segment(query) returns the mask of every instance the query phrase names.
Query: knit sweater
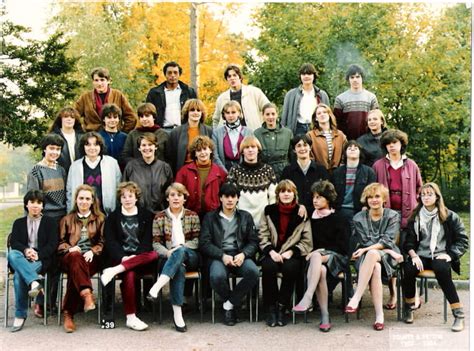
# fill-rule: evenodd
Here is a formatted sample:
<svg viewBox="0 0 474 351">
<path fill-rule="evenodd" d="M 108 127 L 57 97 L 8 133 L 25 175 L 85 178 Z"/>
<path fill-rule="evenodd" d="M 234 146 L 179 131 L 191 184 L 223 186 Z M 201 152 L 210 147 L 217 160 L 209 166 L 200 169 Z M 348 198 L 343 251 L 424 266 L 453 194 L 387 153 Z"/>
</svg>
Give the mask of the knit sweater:
<svg viewBox="0 0 474 351">
<path fill-rule="evenodd" d="M 238 208 L 249 212 L 252 216 L 257 227 L 266 206 L 275 202 L 275 190 L 277 182 L 275 174 L 273 170 L 268 164 L 262 163 L 250 164 L 243 162 L 236 166 L 232 167 L 226 180 L 237 185 L 240 191 L 240 196 L 238 204 Z"/>
<path fill-rule="evenodd" d="M 44 193 L 43 214 L 53 217 L 61 216 L 66 214 L 66 170 L 58 164 L 56 165 L 56 169 L 50 168 L 39 163 L 32 168 L 27 177 L 27 191 L 32 190 L 40 190 Z"/>
<path fill-rule="evenodd" d="M 349 89 L 336 97 L 334 108 L 334 115 L 336 116 L 338 128 L 347 136 L 348 140 L 355 140 L 366 132 L 367 128 L 367 121 L 368 111 L 379 108 L 378 102 L 376 96 L 372 93 L 364 89 L 360 92 L 353 92 Z"/>
</svg>

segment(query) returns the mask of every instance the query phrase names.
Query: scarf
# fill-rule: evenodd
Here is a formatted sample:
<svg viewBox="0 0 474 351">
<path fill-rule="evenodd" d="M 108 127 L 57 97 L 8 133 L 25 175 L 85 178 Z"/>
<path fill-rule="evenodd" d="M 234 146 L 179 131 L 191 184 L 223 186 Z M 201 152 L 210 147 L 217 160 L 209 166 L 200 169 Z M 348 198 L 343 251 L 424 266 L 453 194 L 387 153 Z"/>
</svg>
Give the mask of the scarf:
<svg viewBox="0 0 474 351">
<path fill-rule="evenodd" d="M 315 209 L 312 215 L 312 218 L 315 219 L 320 219 L 326 217 L 335 212 L 335 209 L 331 209 L 333 208 L 329 209 L 320 209 L 322 210 Z"/>
<path fill-rule="evenodd" d="M 107 91 L 104 100 L 104 104 L 102 101 L 98 92 L 94 89 L 94 97 L 96 106 L 96 110 L 98 115 L 101 116 L 102 110 L 103 105 L 107 103 L 108 103 L 108 99 L 110 92 L 110 86 Z"/>
<path fill-rule="evenodd" d="M 431 212 L 427 210 L 425 206 L 422 206 L 418 215 L 415 220 L 415 232 L 417 236 L 417 240 L 419 241 L 420 231 L 425 233 L 430 236 L 430 251 L 433 260 L 434 257 L 434 252 L 436 248 L 439 233 L 441 229 L 440 224 L 438 213 L 438 208 L 435 207 Z M 429 230 L 431 225 L 431 231 Z"/>
<path fill-rule="evenodd" d="M 285 204 L 279 203 L 278 206 L 279 217 L 278 243 L 278 247 L 282 247 L 281 246 L 286 240 L 286 234 L 291 217 L 291 215 L 297 204 L 295 200 L 290 204 Z"/>
<path fill-rule="evenodd" d="M 240 118 L 239 118 L 233 123 L 229 123 L 226 121 L 225 120 L 225 125 L 231 130 L 238 128 L 241 124 Z"/>
<path fill-rule="evenodd" d="M 154 133 L 156 130 L 160 129 L 160 126 L 156 124 L 154 126 L 150 127 L 146 127 L 140 126 L 135 129 L 138 131 L 143 132 L 147 132 Z"/>
</svg>

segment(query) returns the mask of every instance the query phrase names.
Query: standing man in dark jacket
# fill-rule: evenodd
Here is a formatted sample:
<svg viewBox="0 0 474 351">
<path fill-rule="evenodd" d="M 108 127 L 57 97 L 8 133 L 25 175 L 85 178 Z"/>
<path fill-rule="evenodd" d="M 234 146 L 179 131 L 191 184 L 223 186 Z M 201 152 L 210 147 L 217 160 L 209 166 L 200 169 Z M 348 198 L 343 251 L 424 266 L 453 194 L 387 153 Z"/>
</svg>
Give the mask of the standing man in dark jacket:
<svg viewBox="0 0 474 351">
<path fill-rule="evenodd" d="M 208 259 L 210 282 L 211 286 L 220 296 L 224 302 L 224 324 L 231 326 L 236 325 L 237 319 L 234 306 L 240 305 L 241 300 L 258 283 L 259 271 L 253 259 L 257 251 L 259 241 L 257 231 L 251 215 L 247 211 L 237 209 L 237 204 L 239 197 L 239 191 L 236 185 L 230 183 L 226 183 L 221 186 L 219 193 L 221 208 L 208 213 L 204 218 L 200 233 L 199 248 L 202 254 Z M 228 275 L 230 271 L 242 278 L 233 290 L 230 289 Z"/>
<path fill-rule="evenodd" d="M 184 104 L 189 99 L 198 97 L 195 90 L 178 79 L 182 73 L 182 67 L 177 63 L 172 61 L 165 64 L 163 68 L 163 74 L 165 75 L 166 81 L 155 87 L 149 90 L 146 98 L 146 102 L 150 102 L 156 107 L 157 115 L 155 121 L 160 127 L 169 132 L 174 128 L 181 125 L 181 110 Z"/>
<path fill-rule="evenodd" d="M 285 127 L 289 128 L 293 133 L 293 135 L 304 134 L 311 130 L 311 124 L 312 116 L 318 104 L 323 103 L 329 106 L 329 98 L 327 93 L 314 84 L 317 76 L 315 66 L 309 63 L 304 63 L 299 70 L 299 77 L 302 84 L 298 87 L 292 89 L 287 92 L 284 99 L 283 110 L 281 118 L 281 124 Z"/>
</svg>

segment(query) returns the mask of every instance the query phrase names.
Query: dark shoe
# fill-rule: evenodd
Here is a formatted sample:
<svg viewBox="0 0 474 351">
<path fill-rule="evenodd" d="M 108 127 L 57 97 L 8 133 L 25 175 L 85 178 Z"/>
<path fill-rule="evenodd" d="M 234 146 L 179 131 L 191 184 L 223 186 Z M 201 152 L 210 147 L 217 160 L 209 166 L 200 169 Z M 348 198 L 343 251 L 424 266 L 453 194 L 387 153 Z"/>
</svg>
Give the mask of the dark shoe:
<svg viewBox="0 0 474 351">
<path fill-rule="evenodd" d="M 463 330 L 464 328 L 464 318 L 465 316 L 462 308 L 456 308 L 452 310 L 453 315 L 455 318 L 455 319 L 451 328 L 452 331 L 455 332 L 459 332 Z"/>
<path fill-rule="evenodd" d="M 158 297 L 153 297 L 149 292 L 146 297 L 146 299 L 152 303 L 156 303 L 158 301 Z"/>
<path fill-rule="evenodd" d="M 275 327 L 277 324 L 277 315 L 276 306 L 270 306 L 266 320 L 266 322 L 267 326 L 271 327 Z"/>
<path fill-rule="evenodd" d="M 377 322 L 373 324 L 373 326 L 374 330 L 378 331 L 382 331 L 384 328 L 384 323 L 381 323 Z"/>
<path fill-rule="evenodd" d="M 395 303 L 388 303 L 383 306 L 385 308 L 383 309 L 390 310 L 395 310 L 397 306 L 397 304 Z"/>
<path fill-rule="evenodd" d="M 236 323 L 236 314 L 234 309 L 230 310 L 224 310 L 224 324 L 228 326 L 234 326 Z"/>
<path fill-rule="evenodd" d="M 277 325 L 280 326 L 284 326 L 287 324 L 286 307 L 286 306 L 279 304 L 278 303 L 277 316 Z"/>
<path fill-rule="evenodd" d="M 96 307 L 93 294 L 92 295 L 91 289 L 85 289 L 80 292 L 80 295 L 84 302 L 84 312 L 88 312 L 95 309 Z"/>
<path fill-rule="evenodd" d="M 30 289 L 28 292 L 28 296 L 32 298 L 35 298 L 39 293 L 43 291 L 43 286 L 40 284 L 39 284 L 34 288 Z"/>
<path fill-rule="evenodd" d="M 187 326 L 185 325 L 182 327 L 177 326 L 176 322 L 175 321 L 173 316 L 173 318 L 174 326 L 176 331 L 183 333 L 187 331 Z"/>
<path fill-rule="evenodd" d="M 408 324 L 412 324 L 414 321 L 414 310 L 411 305 L 406 304 L 404 310 L 404 322 Z"/>
<path fill-rule="evenodd" d="M 331 323 L 320 323 L 319 328 L 320 331 L 325 332 L 329 332 L 332 326 Z"/>
<path fill-rule="evenodd" d="M 44 309 L 42 304 L 39 304 L 35 303 L 34 308 L 34 315 L 38 318 L 43 318 L 44 316 Z"/>
<path fill-rule="evenodd" d="M 64 311 L 63 318 L 64 316 L 64 324 L 63 322 L 64 329 L 66 333 L 71 333 L 75 331 L 76 329 L 76 327 L 73 319 L 73 315 L 68 312 L 69 311 Z"/>
<path fill-rule="evenodd" d="M 17 332 L 21 330 L 22 330 L 23 327 L 26 321 L 26 318 L 24 318 L 21 324 L 17 326 L 13 326 L 11 329 L 12 334 L 13 332 Z"/>
</svg>

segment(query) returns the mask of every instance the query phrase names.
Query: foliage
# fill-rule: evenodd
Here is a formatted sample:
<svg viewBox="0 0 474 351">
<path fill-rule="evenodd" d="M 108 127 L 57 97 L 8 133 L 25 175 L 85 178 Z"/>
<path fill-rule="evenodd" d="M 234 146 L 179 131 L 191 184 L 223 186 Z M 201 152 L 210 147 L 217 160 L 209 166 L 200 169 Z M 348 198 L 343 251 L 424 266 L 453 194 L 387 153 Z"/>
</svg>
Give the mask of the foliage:
<svg viewBox="0 0 474 351">
<path fill-rule="evenodd" d="M 404 130 L 410 137 L 408 152 L 420 167 L 424 181 L 435 181 L 440 183 L 449 206 L 456 208 L 467 208 L 469 196 L 470 160 L 470 103 L 471 47 L 470 12 L 464 4 L 449 6 L 438 14 L 429 4 L 323 3 L 268 3 L 256 14 L 255 19 L 262 34 L 249 45 L 257 51 L 246 54 L 246 63 L 252 73 L 251 80 L 262 88 L 271 100 L 281 105 L 286 92 L 299 84 L 298 69 L 303 62 L 312 62 L 319 72 L 318 85 L 328 92 L 332 100 L 349 87 L 343 77 L 349 63 L 358 63 L 366 69 L 365 87 L 376 94 L 390 126 Z M 308 23 L 304 27 L 294 23 Z"/>
<path fill-rule="evenodd" d="M 12 207 L 6 209 L 0 210 L 0 251 L 5 250 L 6 246 L 6 239 L 8 235 L 11 231 L 14 220 L 24 215 L 23 205 L 20 205 Z"/>
<path fill-rule="evenodd" d="M 2 27 L 3 32 L 1 66 L 2 77 L 0 81 L 0 140 L 18 146 L 25 144 L 36 145 L 44 133 L 50 120 L 61 106 L 73 96 L 72 90 L 78 83 L 69 77 L 74 68 L 75 59 L 65 55 L 68 44 L 61 32 L 57 32 L 44 41 L 26 39 L 25 35 L 30 31 L 26 28 L 4 20 Z"/>
<path fill-rule="evenodd" d="M 110 70 L 115 87 L 125 92 L 132 105 L 136 106 L 145 100 L 146 94 L 151 87 L 163 81 L 162 68 L 167 61 L 177 61 L 183 68 L 182 81 L 190 83 L 190 34 L 189 3 L 159 3 L 149 4 L 145 2 L 121 3 L 87 2 L 89 3 L 61 3 L 59 15 L 52 21 L 60 29 L 66 32 L 72 43 L 69 49 L 70 55 L 79 57 L 77 78 L 81 81 L 83 88 L 90 88 L 90 78 L 88 74 L 93 67 L 100 66 L 106 67 Z M 200 54 L 199 63 L 201 80 L 198 93 L 211 113 L 217 95 L 228 87 L 222 75 L 225 65 L 230 62 L 243 63 L 239 52 L 247 49 L 241 37 L 230 34 L 224 23 L 224 16 L 217 16 L 209 10 L 208 5 L 199 4 L 199 48 Z M 232 6 L 224 6 L 221 11 L 227 13 L 233 11 Z"/>
<path fill-rule="evenodd" d="M 34 161 L 30 152 L 31 150 L 26 146 L 13 150 L 4 144 L 0 144 L 0 186 L 5 186 L 9 183 L 16 182 L 22 184 L 26 184 L 27 173 L 30 171 L 34 163 Z"/>
</svg>

